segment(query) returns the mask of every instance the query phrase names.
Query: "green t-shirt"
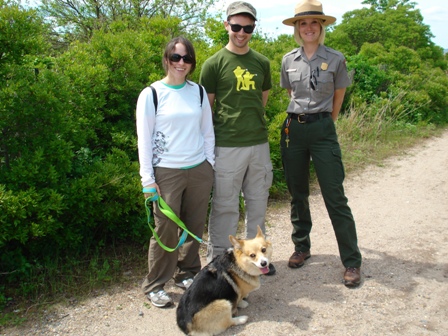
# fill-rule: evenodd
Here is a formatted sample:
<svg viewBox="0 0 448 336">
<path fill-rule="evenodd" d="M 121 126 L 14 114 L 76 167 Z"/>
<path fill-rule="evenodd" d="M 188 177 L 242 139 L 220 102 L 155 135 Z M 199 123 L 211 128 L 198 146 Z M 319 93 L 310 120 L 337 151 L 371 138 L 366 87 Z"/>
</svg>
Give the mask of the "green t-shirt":
<svg viewBox="0 0 448 336">
<path fill-rule="evenodd" d="M 215 94 L 215 104 L 213 116 L 216 146 L 225 147 L 243 147 L 266 143 L 268 139 L 268 133 L 265 118 L 265 111 L 262 101 L 262 92 L 271 89 L 272 85 L 271 81 L 270 62 L 266 57 L 251 49 L 244 55 L 235 54 L 224 48 L 205 61 L 202 68 L 199 81 L 205 88 L 208 93 Z"/>
</svg>

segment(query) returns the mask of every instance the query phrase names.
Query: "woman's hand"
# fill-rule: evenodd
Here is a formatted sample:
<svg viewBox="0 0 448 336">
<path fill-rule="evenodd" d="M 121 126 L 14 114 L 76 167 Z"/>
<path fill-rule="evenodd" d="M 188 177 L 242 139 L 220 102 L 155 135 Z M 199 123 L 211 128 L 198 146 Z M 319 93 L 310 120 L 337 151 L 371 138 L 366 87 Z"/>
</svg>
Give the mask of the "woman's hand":
<svg viewBox="0 0 448 336">
<path fill-rule="evenodd" d="M 338 118 L 339 113 L 343 103 L 344 97 L 346 90 L 346 88 L 341 88 L 343 89 L 336 89 L 334 93 L 333 103 L 333 107 L 332 116 L 333 121 L 336 121 Z"/>
<path fill-rule="evenodd" d="M 146 199 L 150 197 L 153 197 L 155 193 L 157 193 L 160 197 L 160 190 L 158 185 L 156 184 L 158 183 L 154 183 L 143 187 L 146 189 L 148 189 L 152 188 L 156 189 L 156 192 L 151 193 L 152 192 L 146 193 L 144 193 L 145 200 Z"/>
</svg>

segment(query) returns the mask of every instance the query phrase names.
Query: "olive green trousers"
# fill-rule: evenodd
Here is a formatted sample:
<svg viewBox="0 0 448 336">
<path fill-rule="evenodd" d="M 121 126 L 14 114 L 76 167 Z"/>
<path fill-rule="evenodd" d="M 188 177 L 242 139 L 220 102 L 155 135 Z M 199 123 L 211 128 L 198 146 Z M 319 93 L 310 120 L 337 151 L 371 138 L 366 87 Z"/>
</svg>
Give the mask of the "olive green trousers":
<svg viewBox="0 0 448 336">
<path fill-rule="evenodd" d="M 330 118 L 322 118 L 310 123 L 301 123 L 296 120 L 290 120 L 288 129 L 289 141 L 286 141 L 285 126 L 288 122 L 288 117 L 282 127 L 280 142 L 283 166 L 287 185 L 291 196 L 291 220 L 293 228 L 292 239 L 297 252 L 305 252 L 310 250 L 311 246 L 310 234 L 312 227 L 312 222 L 309 204 L 309 195 L 310 161 L 312 160 L 326 207 L 335 233 L 342 263 L 346 267 L 360 267 L 362 259 L 358 244 L 355 222 L 344 191 L 343 184 L 345 174 L 341 156 L 341 151 L 337 136 L 334 121 Z"/>
</svg>

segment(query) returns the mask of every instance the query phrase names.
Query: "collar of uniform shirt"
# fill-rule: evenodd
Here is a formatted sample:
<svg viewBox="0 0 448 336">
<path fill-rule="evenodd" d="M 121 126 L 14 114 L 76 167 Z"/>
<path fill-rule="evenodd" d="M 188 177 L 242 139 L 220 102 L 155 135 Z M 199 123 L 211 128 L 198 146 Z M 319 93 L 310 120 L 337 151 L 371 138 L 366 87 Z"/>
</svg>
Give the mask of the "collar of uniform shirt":
<svg viewBox="0 0 448 336">
<path fill-rule="evenodd" d="M 313 58 L 313 60 L 316 56 L 324 59 L 328 59 L 327 52 L 325 48 L 325 46 L 321 45 L 320 44 Z M 299 47 L 299 52 L 295 58 L 296 59 L 303 57 L 303 52 L 304 54 L 303 47 Z"/>
</svg>

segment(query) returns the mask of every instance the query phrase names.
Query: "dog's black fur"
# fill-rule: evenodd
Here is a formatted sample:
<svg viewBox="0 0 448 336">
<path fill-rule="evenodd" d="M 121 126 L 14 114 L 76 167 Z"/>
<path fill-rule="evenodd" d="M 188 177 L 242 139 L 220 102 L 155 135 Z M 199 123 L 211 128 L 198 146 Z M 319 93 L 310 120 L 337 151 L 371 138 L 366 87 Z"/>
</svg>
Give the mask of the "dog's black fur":
<svg viewBox="0 0 448 336">
<path fill-rule="evenodd" d="M 220 334 L 232 326 L 245 324 L 248 319 L 247 315 L 238 315 L 238 308 L 246 308 L 249 304 L 246 299 L 250 293 L 260 288 L 260 276 L 269 272 L 269 265 L 272 254 L 272 244 L 267 240 L 259 226 L 256 237 L 252 239 L 237 239 L 230 234 L 229 239 L 233 247 L 216 257 L 196 275 L 191 285 L 181 298 L 176 312 L 178 326 L 185 333 L 191 335 L 211 336 Z"/>
<path fill-rule="evenodd" d="M 217 256 L 197 274 L 192 284 L 182 296 L 177 309 L 177 323 L 181 330 L 188 335 L 187 325 L 192 322 L 193 316 L 202 309 L 215 300 L 222 299 L 228 300 L 236 304 L 238 295 L 234 288 L 223 275 L 225 274 L 230 277 L 235 281 L 235 277 L 233 273 L 228 271 L 235 263 L 235 257 L 232 251 L 229 250 L 224 253 Z M 192 293 L 195 292 L 195 299 L 192 301 Z M 232 307 L 235 311 L 236 306 Z"/>
</svg>

